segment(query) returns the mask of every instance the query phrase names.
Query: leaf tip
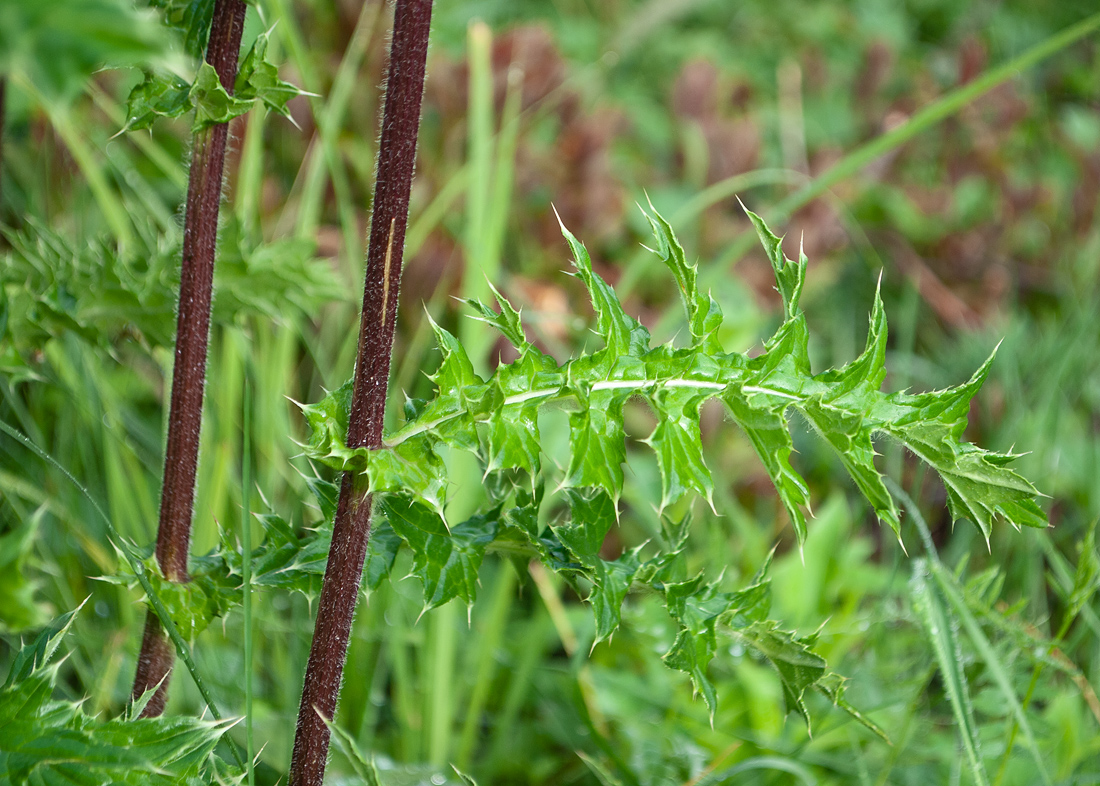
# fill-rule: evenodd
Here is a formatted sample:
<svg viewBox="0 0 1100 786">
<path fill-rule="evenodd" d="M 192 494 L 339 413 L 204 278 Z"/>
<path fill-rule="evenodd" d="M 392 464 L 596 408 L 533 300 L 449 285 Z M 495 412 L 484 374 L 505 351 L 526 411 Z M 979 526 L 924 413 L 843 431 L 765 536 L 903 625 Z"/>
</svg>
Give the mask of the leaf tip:
<svg viewBox="0 0 1100 786">
<path fill-rule="evenodd" d="M 555 205 L 551 202 L 551 208 L 554 214 L 563 235 L 569 236 L 569 230 L 565 226 Z"/>
</svg>

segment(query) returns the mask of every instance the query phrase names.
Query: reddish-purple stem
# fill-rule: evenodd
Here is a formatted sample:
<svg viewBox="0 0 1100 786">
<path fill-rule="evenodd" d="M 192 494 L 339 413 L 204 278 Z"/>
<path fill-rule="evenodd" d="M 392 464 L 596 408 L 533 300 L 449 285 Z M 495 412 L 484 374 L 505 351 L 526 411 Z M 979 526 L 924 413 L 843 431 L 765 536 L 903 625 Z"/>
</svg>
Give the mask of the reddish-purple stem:
<svg viewBox="0 0 1100 786">
<path fill-rule="evenodd" d="M 387 392 L 412 176 L 414 168 L 431 16 L 431 0 L 396 0 L 370 235 L 355 379 L 347 440 L 348 446 L 382 447 L 383 416 Z M 290 772 L 290 786 L 322 786 L 329 745 L 329 731 L 326 723 L 335 713 L 370 530 L 371 498 L 362 479 L 346 473 L 342 481 L 329 557 L 322 586 L 315 627 L 304 683 Z"/>
<path fill-rule="evenodd" d="M 163 577 L 174 582 L 189 582 L 188 559 L 203 402 L 215 252 L 228 126 L 224 122 L 199 131 L 194 137 L 185 214 L 176 346 L 156 555 Z M 175 652 L 154 611 L 148 610 L 132 695 L 136 697 L 160 683 L 159 689 L 144 709 L 144 718 L 162 714 Z M 242 0 L 216 0 L 206 58 L 216 71 L 223 87 L 232 94 L 235 82 L 246 7 Z"/>
</svg>

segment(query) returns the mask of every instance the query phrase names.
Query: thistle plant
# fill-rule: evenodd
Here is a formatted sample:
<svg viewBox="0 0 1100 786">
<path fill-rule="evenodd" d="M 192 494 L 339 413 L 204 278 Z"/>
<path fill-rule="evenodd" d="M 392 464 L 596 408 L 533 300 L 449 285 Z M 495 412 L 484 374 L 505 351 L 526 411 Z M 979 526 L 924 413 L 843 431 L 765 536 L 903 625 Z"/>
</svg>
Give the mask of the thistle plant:
<svg viewBox="0 0 1100 786">
<path fill-rule="evenodd" d="M 216 241 L 228 126 L 223 122 L 201 127 L 194 136 L 186 207 L 173 381 L 156 552 L 157 561 L 162 575 L 171 582 L 187 583 L 192 514 L 204 393 Z M 136 698 L 155 686 L 157 692 L 144 708 L 145 717 L 163 713 L 174 656 L 173 646 L 152 610 L 148 614 L 132 692 Z M 246 7 L 242 0 L 216 0 L 205 61 L 226 93 L 233 89 Z"/>
<path fill-rule="evenodd" d="M 897 440 L 938 472 L 946 485 L 951 515 L 975 522 L 988 540 L 995 518 L 1026 526 L 1046 526 L 1033 486 L 1006 466 L 1013 458 L 960 442 L 969 402 L 988 372 L 992 358 L 958 388 L 916 395 L 882 392 L 887 331 L 882 303 L 876 292 L 865 351 L 843 368 L 814 374 L 809 365 L 807 324 L 799 305 L 807 259 L 790 260 L 761 218 L 749 213 L 772 267 L 783 303 L 783 322 L 758 357 L 723 350 L 718 338 L 723 316 L 716 301 L 697 287 L 698 276 L 666 220 L 650 207 L 646 214 L 655 238 L 653 251 L 674 278 L 685 308 L 688 342 L 653 347 L 648 330 L 624 310 L 613 289 L 596 274 L 584 246 L 562 226 L 578 276 L 592 300 L 603 348 L 560 363 L 528 340 L 519 312 L 495 289 L 497 308 L 470 300 L 475 317 L 499 330 L 519 355 L 482 380 L 458 338 L 432 323 L 443 358 L 432 400 L 407 402 L 405 423 L 384 439 L 382 428 L 432 4 L 402 1 L 396 7 L 355 377 L 320 403 L 303 408 L 312 433 L 306 454 L 342 474 L 338 498 L 320 482 L 312 484 L 333 523 L 300 540 L 270 517 L 269 538 L 250 559 L 254 582 L 271 580 L 312 593 L 323 556 L 328 554 L 300 707 L 290 778 L 292 784 L 321 784 L 363 566 L 369 588 L 384 582 L 402 545 L 412 551 L 413 571 L 423 582 L 425 610 L 457 599 L 474 603 L 480 566 L 489 548 L 536 558 L 586 596 L 595 616 L 595 643 L 608 639 L 620 624 L 622 603 L 633 588 L 661 597 L 677 630 L 665 664 L 686 673 L 713 713 L 719 699 L 706 671 L 718 648 L 718 633 L 726 630 L 767 659 L 779 673 L 787 706 L 810 722 L 805 694 L 816 690 L 881 735 L 881 731 L 844 699 L 844 682 L 813 649 L 814 637 L 799 637 L 771 619 L 767 564 L 743 587 L 731 590 L 720 579 L 689 573 L 683 557 L 692 519 L 669 514 L 688 495 L 703 497 L 713 510 L 713 480 L 702 454 L 698 409 L 715 397 L 749 437 L 777 490 L 801 549 L 806 537 L 809 490 L 791 462 L 790 412 L 798 412 L 834 450 L 881 520 L 901 539 L 901 515 L 874 462 L 876 437 Z M 654 451 L 661 481 L 662 536 L 610 560 L 600 555 L 604 540 L 619 518 L 626 454 L 622 409 L 631 397 L 647 402 L 657 422 L 645 443 Z M 232 577 L 243 572 L 235 547 L 227 542 L 203 562 L 200 583 L 176 608 L 192 635 L 241 597 Z M 446 519 L 448 484 L 442 454 L 448 450 L 471 453 L 483 469 L 487 493 L 482 508 L 460 522 Z M 569 454 L 559 473 L 545 460 L 538 417 L 552 407 L 569 412 Z M 137 105 L 165 109 L 156 89 L 139 89 Z"/>
<path fill-rule="evenodd" d="M 619 518 L 626 455 L 622 407 L 636 397 L 650 406 L 657 424 L 645 442 L 654 452 L 660 475 L 662 512 L 691 493 L 712 503 L 713 480 L 700 445 L 699 408 L 708 399 L 717 398 L 750 439 L 771 478 L 801 546 L 806 536 L 807 485 L 791 464 L 790 412 L 798 412 L 835 451 L 878 517 L 901 539 L 899 510 L 874 462 L 876 437 L 896 440 L 937 471 L 945 484 L 951 517 L 973 521 L 988 540 L 994 520 L 1032 527 L 1047 526 L 1034 486 L 1006 466 L 1016 455 L 988 451 L 961 440 L 970 401 L 988 374 L 993 355 L 962 386 L 920 394 L 882 392 L 887 329 L 882 303 L 876 292 L 865 351 L 843 368 L 811 373 L 805 317 L 799 306 L 808 260 L 786 258 L 780 241 L 756 214 L 748 212 L 770 261 L 783 302 L 784 321 L 757 357 L 723 350 L 717 338 L 723 315 L 715 299 L 696 288 L 697 268 L 689 263 L 669 224 L 652 207 L 645 213 L 654 233 L 654 250 L 676 282 L 686 312 L 687 346 L 652 346 L 649 331 L 624 310 L 613 289 L 595 273 L 585 247 L 563 226 L 577 275 L 591 298 L 603 347 L 560 364 L 527 339 L 519 312 L 495 289 L 498 310 L 471 300 L 474 317 L 496 328 L 520 354 L 485 380 L 477 375 L 462 344 L 449 332 L 433 324 L 442 358 L 433 399 L 408 401 L 405 421 L 375 449 L 348 445 L 343 437 L 352 411 L 351 382 L 303 410 L 312 430 L 307 454 L 314 460 L 358 477 L 384 516 L 375 526 L 367 558 L 370 584 L 376 587 L 387 574 L 401 545 L 409 547 L 427 610 L 454 599 L 474 603 L 479 569 L 488 548 L 524 553 L 561 575 L 588 598 L 595 620 L 595 644 L 610 637 L 619 625 L 624 597 L 633 587 L 660 595 L 679 631 L 664 661 L 689 675 L 713 713 L 718 697 L 705 671 L 717 648 L 716 633 L 724 627 L 771 662 L 780 674 L 788 707 L 810 720 L 803 696 L 816 689 L 850 712 L 841 681 L 811 649 L 812 641 L 782 630 L 769 616 L 766 563 L 747 586 L 731 593 L 703 575 L 688 575 L 680 555 L 689 536 L 690 518 L 663 517 L 662 537 L 609 560 L 600 555 L 605 538 Z M 448 481 L 442 454 L 448 450 L 472 453 L 483 469 L 488 494 L 479 512 L 464 521 L 446 520 Z M 541 442 L 539 414 L 555 407 L 569 412 L 569 454 L 560 473 L 548 465 Z M 549 505 L 549 526 L 539 526 Z"/>
<path fill-rule="evenodd" d="M 388 579 L 399 549 L 409 548 L 427 611 L 455 599 L 472 604 L 477 596 L 479 570 L 487 551 L 538 560 L 586 597 L 594 615 L 595 643 L 609 639 L 621 622 L 621 606 L 631 590 L 661 597 L 679 630 L 664 662 L 687 673 L 713 712 L 718 698 L 705 672 L 724 629 L 774 664 L 783 682 L 788 707 L 810 721 L 804 698 L 807 689 L 822 692 L 847 711 L 842 681 L 812 649 L 813 637 L 800 638 L 769 617 L 767 564 L 744 586 L 729 592 L 721 579 L 689 574 L 682 554 L 690 537 L 691 515 L 671 516 L 689 496 L 711 502 L 714 481 L 703 457 L 698 411 L 705 400 L 717 398 L 750 439 L 773 482 L 801 548 L 807 533 L 808 486 L 792 464 L 791 416 L 797 412 L 830 445 L 882 522 L 902 541 L 902 522 L 890 485 L 874 464 L 876 438 L 895 439 L 935 470 L 944 482 L 952 519 L 973 521 L 988 540 L 994 521 L 1037 528 L 1048 526 L 1033 485 L 1007 466 L 1016 456 L 961 442 L 970 403 L 988 374 L 994 355 L 958 387 L 918 394 L 883 392 L 887 327 L 882 301 L 875 293 L 865 350 L 843 368 L 811 373 L 805 316 L 798 305 L 808 260 L 786 258 L 780 241 L 754 213 L 748 213 L 768 254 L 783 302 L 785 319 L 757 357 L 723 350 L 717 337 L 724 317 L 715 299 L 697 289 L 697 274 L 665 219 L 651 207 L 645 214 L 654 232 L 654 252 L 676 282 L 685 310 L 687 344 L 652 346 L 648 330 L 624 310 L 613 289 L 596 274 L 584 246 L 562 226 L 578 276 L 591 297 L 603 347 L 559 363 L 527 339 L 520 313 L 494 288 L 497 307 L 469 300 L 474 317 L 500 332 L 519 353 L 485 380 L 476 374 L 464 347 L 449 331 L 432 324 L 442 356 L 433 399 L 407 401 L 404 421 L 376 447 L 350 446 L 346 437 L 354 408 L 354 378 L 302 412 L 312 432 L 305 451 L 313 461 L 344 473 L 340 494 L 351 484 L 367 496 L 360 505 L 377 514 L 366 547 L 364 584 L 373 591 Z M 336 486 L 316 478 L 310 484 L 326 522 L 300 535 L 275 513 L 262 516 L 267 538 L 252 554 L 253 584 L 317 595 L 317 578 L 342 546 L 332 528 L 341 518 Z M 600 555 L 605 538 L 620 518 L 626 451 L 622 408 L 632 397 L 647 403 L 658 422 L 645 443 L 654 453 L 660 476 L 661 533 L 653 540 L 609 560 Z M 242 554 L 227 534 L 215 552 L 195 560 L 194 580 L 186 596 L 167 596 L 171 616 L 190 637 L 241 601 Z M 449 485 L 443 455 L 447 450 L 470 453 L 483 469 L 486 493 L 481 509 L 461 522 L 446 520 Z M 547 462 L 540 432 L 540 415 L 554 409 L 568 412 L 570 437 L 566 459 Z M 159 595 L 164 579 L 153 577 Z"/>
<path fill-rule="evenodd" d="M 410 193 L 420 118 L 432 5 L 431 0 L 398 0 L 395 9 L 367 262 L 355 377 L 349 391 L 350 412 L 343 422 L 342 440 L 358 449 L 370 450 L 382 448 L 383 419 L 387 392 Z M 361 474 L 345 471 L 339 493 L 332 538 L 303 687 L 289 780 L 295 786 L 319 786 L 323 782 L 329 739 L 328 721 L 334 716 L 371 525 L 372 491 Z"/>
<path fill-rule="evenodd" d="M 205 59 L 191 85 L 177 77 L 152 73 L 131 92 L 128 111 L 128 129 L 145 128 L 159 116 L 173 117 L 194 110 L 192 155 L 185 211 L 175 355 L 156 552 L 160 575 L 172 583 L 189 582 L 188 563 L 205 380 L 216 245 L 229 120 L 246 112 L 258 100 L 285 115 L 287 100 L 300 91 L 277 78 L 275 67 L 265 60 L 267 36 L 261 34 L 237 71 L 246 7 L 244 0 L 215 0 L 213 7 L 164 3 L 170 21 L 182 14 L 187 48 L 195 54 L 207 40 Z M 163 712 L 174 655 L 173 647 L 154 613 L 149 611 L 133 688 L 134 697 L 159 684 L 158 692 L 146 706 L 145 716 Z M 203 9 L 211 15 L 207 18 L 194 18 Z"/>
<path fill-rule="evenodd" d="M 209 327 L 211 283 L 228 122 L 258 101 L 286 115 L 286 99 L 300 91 L 280 81 L 265 57 L 267 34 L 261 34 L 236 73 L 244 6 L 239 0 L 154 0 L 183 31 L 189 53 L 208 54 L 192 80 L 151 71 L 131 95 L 127 126 L 133 129 L 193 111 L 195 140 L 186 218 L 178 339 L 160 526 L 155 555 L 142 564 L 103 515 L 110 536 L 121 544 L 123 584 L 136 579 L 158 612 L 150 611 L 131 704 L 121 718 L 93 722 L 75 702 L 51 702 L 58 667 L 46 665 L 76 612 L 64 616 L 18 654 L 0 694 L 0 730 L 31 752 L 22 759 L 0 750 L 0 774 L 80 776 L 89 782 L 229 782 L 241 776 L 212 753 L 230 723 L 149 717 L 162 712 L 174 653 L 186 654 L 205 626 L 243 602 L 251 586 L 319 598 L 290 772 L 292 784 L 322 784 L 334 719 L 357 597 L 388 582 L 403 549 L 422 588 L 425 612 L 456 600 L 474 606 L 483 562 L 493 554 L 511 558 L 520 572 L 554 573 L 591 606 L 593 648 L 619 630 L 630 594 L 658 600 L 672 623 L 663 662 L 689 679 L 713 717 L 721 699 L 709 669 L 727 636 L 761 656 L 777 673 L 787 708 L 812 725 L 810 694 L 816 691 L 878 735 L 885 733 L 845 698 L 846 683 L 817 648 L 817 636 L 790 632 L 771 610 L 770 555 L 745 579 L 699 573 L 688 555 L 695 515 L 721 515 L 720 496 L 703 448 L 700 408 L 713 398 L 745 433 L 772 481 L 799 550 L 806 548 L 812 494 L 798 469 L 790 425 L 798 418 L 832 448 L 864 498 L 901 543 L 915 522 L 929 558 L 913 561 L 912 608 L 934 650 L 973 773 L 983 768 L 959 641 L 964 630 L 987 663 L 993 650 L 975 619 L 1003 626 L 993 591 L 967 585 L 935 558 L 930 534 L 903 490 L 876 467 L 877 445 L 893 440 L 942 478 L 951 519 L 973 521 L 988 544 L 995 523 L 1045 528 L 1035 488 L 1009 467 L 1016 454 L 987 451 L 963 440 L 970 403 L 990 372 L 993 355 L 959 386 L 924 393 L 884 392 L 887 328 L 882 300 L 875 292 L 865 349 L 846 366 L 814 373 L 808 352 L 809 330 L 800 304 L 808 260 L 787 258 L 782 241 L 752 211 L 747 213 L 772 268 L 782 305 L 782 322 L 757 355 L 730 350 L 720 342 L 724 316 L 665 219 L 650 205 L 642 209 L 653 234 L 651 254 L 678 289 L 684 312 L 680 339 L 659 345 L 596 271 L 583 243 L 561 226 L 575 275 L 591 299 L 600 346 L 561 359 L 531 339 L 520 311 L 490 283 L 495 302 L 465 301 L 473 317 L 511 344 L 516 358 L 481 376 L 472 362 L 484 340 L 468 343 L 432 322 L 441 360 L 430 399 L 411 401 L 388 434 L 383 426 L 431 10 L 431 0 L 397 0 L 354 379 L 302 409 L 311 432 L 304 454 L 338 481 L 307 477 L 324 520 L 300 528 L 271 511 L 258 516 L 265 540 L 254 550 L 225 530 L 215 551 L 192 559 L 188 554 Z M 655 426 L 643 442 L 658 470 L 658 523 L 648 541 L 613 554 L 605 541 L 621 519 L 628 518 L 626 410 L 635 403 L 649 408 Z M 456 454 L 480 466 L 484 492 L 474 512 L 455 518 L 448 460 Z M 1084 676 L 1052 655 L 1056 646 L 1021 631 L 1014 645 L 1039 668 L 1044 664 L 1078 680 Z M 1071 622 L 1095 590 L 1097 573 L 1091 539 L 1071 596 Z M 1025 715 L 1031 689 L 1015 717 L 1003 760 L 1007 763 L 1017 734 L 1039 756 Z M 549 420 L 565 413 L 569 440 L 562 454 L 545 438 Z M 244 303 L 256 281 L 244 273 L 220 290 Z M 62 742 L 96 765 L 82 770 L 59 758 Z M 370 769 L 345 733 L 352 764 Z M 221 716 L 196 675 L 196 682 L 216 719 Z M 1007 678 L 1001 688 L 1017 701 Z"/>
<path fill-rule="evenodd" d="M 79 702 L 53 700 L 52 695 L 64 658 L 53 659 L 80 610 L 80 606 L 51 622 L 34 640 L 22 646 L 16 654 L 4 683 L 0 687 L 0 727 L 4 734 L 4 744 L 0 750 L 0 783 L 69 782 L 92 784 L 153 784 L 206 783 L 221 782 L 230 769 L 213 755 L 215 747 L 234 721 L 193 718 L 159 718 L 139 717 L 145 702 L 153 699 L 152 691 L 146 692 L 119 717 L 105 720 L 88 716 Z"/>
</svg>

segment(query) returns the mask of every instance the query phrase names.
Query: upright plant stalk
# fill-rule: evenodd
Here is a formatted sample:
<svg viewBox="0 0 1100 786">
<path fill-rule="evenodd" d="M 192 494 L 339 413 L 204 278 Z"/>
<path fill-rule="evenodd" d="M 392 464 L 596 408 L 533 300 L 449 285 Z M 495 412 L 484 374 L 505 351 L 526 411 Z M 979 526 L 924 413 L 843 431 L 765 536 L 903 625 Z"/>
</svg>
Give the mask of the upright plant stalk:
<svg viewBox="0 0 1100 786">
<path fill-rule="evenodd" d="M 190 579 L 187 568 L 204 390 L 215 250 L 228 124 L 217 124 L 199 131 L 194 137 L 185 215 L 175 358 L 156 554 L 162 575 L 170 581 L 184 583 Z M 174 656 L 173 646 L 151 609 L 148 613 L 133 689 L 135 697 L 160 684 L 142 714 L 147 718 L 163 713 Z M 206 60 L 213 66 L 223 87 L 231 94 L 235 81 L 246 7 L 242 0 L 215 0 Z"/>
<path fill-rule="evenodd" d="M 395 11 L 370 234 L 355 379 L 347 439 L 348 446 L 382 448 L 383 418 L 387 393 L 411 183 L 415 159 L 432 5 L 431 0 L 396 0 Z M 371 498 L 364 479 L 345 472 L 335 516 L 332 544 L 322 586 L 314 633 L 305 677 L 290 771 L 290 786 L 322 786 L 329 742 L 328 722 L 335 712 L 370 530 Z"/>
</svg>

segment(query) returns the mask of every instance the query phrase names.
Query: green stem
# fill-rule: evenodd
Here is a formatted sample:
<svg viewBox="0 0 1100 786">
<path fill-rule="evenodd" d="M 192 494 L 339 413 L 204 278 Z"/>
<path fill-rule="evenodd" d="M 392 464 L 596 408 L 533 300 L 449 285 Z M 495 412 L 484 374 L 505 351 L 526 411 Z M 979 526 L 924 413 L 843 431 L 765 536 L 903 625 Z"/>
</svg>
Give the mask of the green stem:
<svg viewBox="0 0 1100 786">
<path fill-rule="evenodd" d="M 251 390 L 246 378 L 243 394 L 242 498 L 241 540 L 242 544 L 242 582 L 244 631 L 243 635 L 245 695 L 245 722 L 248 786 L 254 786 L 253 693 L 253 662 L 251 577 L 252 548 L 250 502 L 252 483 L 251 458 Z"/>
</svg>

